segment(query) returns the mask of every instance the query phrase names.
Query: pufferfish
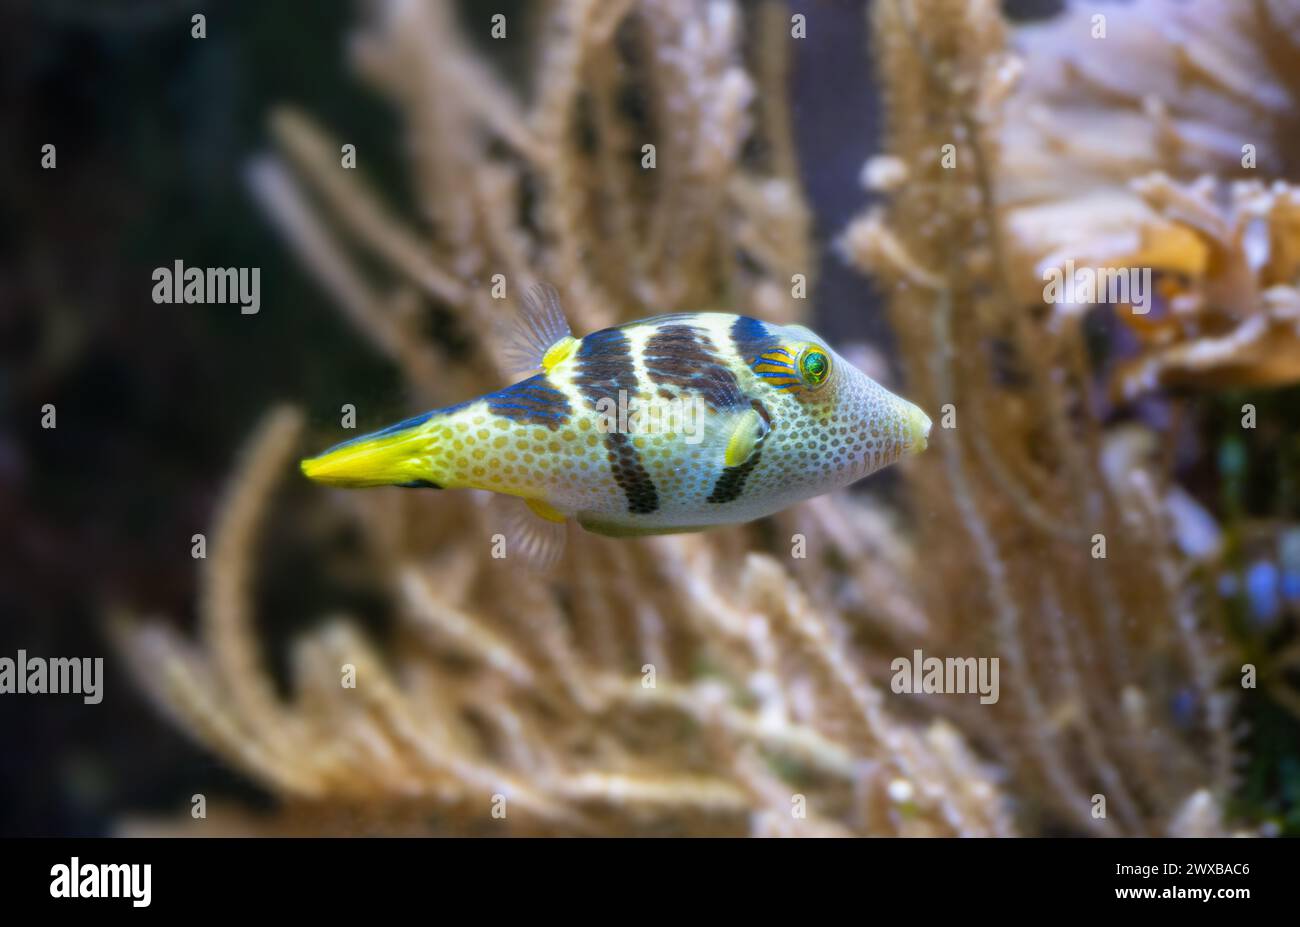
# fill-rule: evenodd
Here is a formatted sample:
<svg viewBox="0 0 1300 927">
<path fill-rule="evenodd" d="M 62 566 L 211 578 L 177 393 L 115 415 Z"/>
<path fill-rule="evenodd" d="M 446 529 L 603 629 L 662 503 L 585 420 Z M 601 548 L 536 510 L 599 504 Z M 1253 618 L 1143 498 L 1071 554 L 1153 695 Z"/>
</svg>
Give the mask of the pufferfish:
<svg viewBox="0 0 1300 927">
<path fill-rule="evenodd" d="M 747 316 L 708 312 L 659 315 L 574 338 L 554 289 L 536 287 L 507 337 L 506 355 L 525 380 L 467 402 L 426 413 L 334 447 L 301 463 L 301 470 L 315 482 L 342 487 L 402 486 L 441 489 L 479 489 L 518 498 L 530 509 L 510 519 L 510 534 L 529 561 L 546 566 L 561 554 L 569 521 L 593 533 L 621 537 L 688 532 L 761 518 L 800 501 L 840 488 L 926 447 L 931 421 L 919 407 L 887 390 L 846 361 L 813 332 L 801 325 L 777 325 Z"/>
</svg>

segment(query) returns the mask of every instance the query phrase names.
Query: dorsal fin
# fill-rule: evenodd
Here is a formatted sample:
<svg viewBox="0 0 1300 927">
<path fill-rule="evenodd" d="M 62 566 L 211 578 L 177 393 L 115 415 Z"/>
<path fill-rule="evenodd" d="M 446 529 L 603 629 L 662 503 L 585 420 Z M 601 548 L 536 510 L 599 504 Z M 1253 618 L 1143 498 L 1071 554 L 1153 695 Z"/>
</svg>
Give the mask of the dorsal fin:
<svg viewBox="0 0 1300 927">
<path fill-rule="evenodd" d="M 573 338 L 556 290 L 548 284 L 538 284 L 531 288 L 524 298 L 522 307 L 511 322 L 504 336 L 503 357 L 509 372 L 519 374 L 548 370 L 571 353 L 577 342 Z"/>
</svg>

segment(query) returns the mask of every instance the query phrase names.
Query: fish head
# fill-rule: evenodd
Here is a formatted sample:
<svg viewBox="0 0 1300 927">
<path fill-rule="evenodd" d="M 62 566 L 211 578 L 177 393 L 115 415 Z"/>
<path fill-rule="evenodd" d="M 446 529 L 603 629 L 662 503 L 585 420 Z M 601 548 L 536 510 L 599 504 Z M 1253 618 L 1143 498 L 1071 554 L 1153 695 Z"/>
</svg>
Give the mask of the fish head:
<svg viewBox="0 0 1300 927">
<path fill-rule="evenodd" d="M 763 401 L 770 404 L 776 426 L 773 430 L 773 452 L 797 455 L 809 465 L 820 490 L 847 484 L 928 447 L 931 419 L 920 407 L 885 388 L 833 349 L 824 339 L 802 325 L 770 326 L 777 345 L 759 355 L 752 367 L 763 386 Z"/>
</svg>

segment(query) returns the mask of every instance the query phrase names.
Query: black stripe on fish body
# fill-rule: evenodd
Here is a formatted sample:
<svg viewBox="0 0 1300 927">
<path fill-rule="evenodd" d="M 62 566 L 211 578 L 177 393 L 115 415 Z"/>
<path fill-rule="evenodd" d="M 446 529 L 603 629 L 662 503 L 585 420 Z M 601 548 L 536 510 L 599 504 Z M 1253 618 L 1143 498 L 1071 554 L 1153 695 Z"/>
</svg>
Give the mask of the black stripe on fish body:
<svg viewBox="0 0 1300 927">
<path fill-rule="evenodd" d="M 517 422 L 542 425 L 554 430 L 569 421 L 572 410 L 566 395 L 550 383 L 545 374 L 539 374 L 485 397 L 490 411 L 494 414 Z"/>
<path fill-rule="evenodd" d="M 673 324 L 663 326 L 647 340 L 643 356 L 650 379 L 657 384 L 666 384 L 700 395 L 712 411 L 735 409 L 744 404 L 745 399 L 732 372 L 720 362 L 713 344 L 706 334 L 688 325 Z"/>
<path fill-rule="evenodd" d="M 641 462 L 639 452 L 628 435 L 616 432 L 606 434 L 606 447 L 613 477 L 626 496 L 629 512 L 636 514 L 647 514 L 658 510 L 659 502 L 656 487 Z"/>
<path fill-rule="evenodd" d="M 746 365 L 752 365 L 759 356 L 780 346 L 780 342 L 764 322 L 750 317 L 738 316 L 732 324 L 730 334 L 735 351 Z"/>
<path fill-rule="evenodd" d="M 597 412 L 608 415 L 608 403 L 612 401 L 617 412 L 621 392 L 626 400 L 637 394 L 638 382 L 629 339 L 625 333 L 617 329 L 606 329 L 583 337 L 576 356 L 577 364 L 573 379 L 574 384 Z M 629 436 L 618 431 L 605 434 L 605 447 L 613 478 L 626 495 L 629 513 L 648 514 L 659 509 L 659 498 L 653 481 L 643 464 L 638 450 Z"/>
<path fill-rule="evenodd" d="M 743 492 L 746 481 L 753 470 L 759 462 L 762 451 L 756 450 L 744 463 L 737 466 L 724 468 L 706 501 L 715 504 L 731 502 L 740 497 Z"/>
<path fill-rule="evenodd" d="M 620 389 L 630 396 L 636 392 L 638 383 L 630 348 L 630 340 L 624 332 L 616 328 L 608 328 L 586 336 L 581 340 L 576 356 L 578 363 L 572 380 L 586 398 L 594 404 L 602 399 L 618 400 Z"/>
</svg>

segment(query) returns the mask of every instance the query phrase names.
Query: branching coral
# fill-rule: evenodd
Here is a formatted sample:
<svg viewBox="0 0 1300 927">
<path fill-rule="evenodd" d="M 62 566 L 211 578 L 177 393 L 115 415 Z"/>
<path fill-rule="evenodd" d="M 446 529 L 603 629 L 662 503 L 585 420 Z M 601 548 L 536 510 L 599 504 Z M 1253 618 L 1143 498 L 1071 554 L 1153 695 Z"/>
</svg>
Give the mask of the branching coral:
<svg viewBox="0 0 1300 927">
<path fill-rule="evenodd" d="M 910 477 L 932 573 L 924 608 L 940 646 L 958 654 L 991 650 L 1001 656 L 1006 680 L 1001 704 L 967 719 L 1052 820 L 1100 833 L 1174 832 L 1195 820 L 1215 831 L 1233 780 L 1234 749 L 1220 642 L 1191 562 L 1173 544 L 1164 498 L 1172 491 L 1166 474 L 1105 435 L 1090 387 L 1093 375 L 1078 319 L 1044 312 L 1039 259 L 1066 246 L 1026 235 L 1024 203 L 1057 183 L 1059 195 L 1077 186 L 1059 146 L 1025 141 L 1023 123 L 1036 115 L 1016 97 L 1016 80 L 1028 81 L 1037 58 L 1017 59 L 995 3 L 946 0 L 889 0 L 876 6 L 877 49 L 891 114 L 888 159 L 867 170 L 868 177 L 892 179 L 889 207 L 867 214 L 846 232 L 849 257 L 891 284 L 890 307 L 914 393 L 948 415 L 931 454 Z M 1098 222 L 1069 227 L 1080 237 L 1097 233 Z M 1118 215 L 1116 226 L 1132 236 L 1132 216 Z M 1098 795 L 1106 800 L 1107 818 L 1095 818 Z M 1035 175 L 1019 159 L 1038 158 Z"/>
<path fill-rule="evenodd" d="M 274 476 L 284 470 L 300 427 L 294 412 L 271 416 L 232 485 L 204 571 L 202 650 L 158 627 L 132 625 L 121 631 L 142 679 L 184 727 L 283 798 L 276 825 L 225 812 L 213 829 L 514 833 L 1007 834 L 1008 807 L 986 768 L 945 721 L 902 719 L 888 710 L 850 628 L 866 614 L 901 635 L 926 621 L 889 565 L 909 558 L 884 517 L 818 504 L 789 517 L 786 526 L 809 537 L 813 553 L 790 568 L 753 548 L 753 530 L 622 543 L 578 535 L 559 576 L 545 578 L 489 556 L 494 510 L 475 499 L 381 492 L 336 499 L 362 525 L 401 620 L 384 648 L 339 616 L 291 645 L 289 698 L 276 696 L 254 628 L 249 576 Z M 580 330 L 661 311 L 736 306 L 786 321 L 801 314 L 790 280 L 811 265 L 807 212 L 798 189 L 784 98 L 789 19 L 773 4 L 757 13 L 753 66 L 744 60 L 739 9 L 730 2 L 558 3 L 543 22 L 538 93 L 530 107 L 512 95 L 467 49 L 443 4 L 385 3 L 355 46 L 360 67 L 409 114 L 412 163 L 428 229 L 416 231 L 336 161 L 337 144 L 297 112 L 277 113 L 272 126 L 283 153 L 254 165 L 252 183 L 275 220 L 357 327 L 402 368 L 420 406 L 453 400 L 495 378 L 490 275 L 501 272 L 516 294 L 537 278 L 556 281 Z M 483 349 L 453 362 L 415 328 L 423 299 L 454 312 Z M 874 551 L 883 563 L 847 577 L 832 564 Z M 363 273 L 355 246 L 390 269 L 386 285 Z M 642 144 L 655 144 L 656 169 L 642 169 Z M 345 665 L 355 671 L 356 688 L 339 685 Z M 640 110 L 625 101 L 631 87 L 646 97 Z"/>
<path fill-rule="evenodd" d="M 284 409 L 269 417 L 232 485 L 206 567 L 201 651 L 160 626 L 129 626 L 120 630 L 138 675 L 184 727 L 285 798 L 285 829 L 410 832 L 420 820 L 437 832 L 690 833 L 797 833 L 1002 834 L 1010 827 L 996 787 L 950 726 L 938 721 L 917 727 L 890 717 L 830 616 L 811 606 L 797 582 L 773 558 L 751 553 L 729 572 L 716 545 L 700 539 L 668 538 L 634 547 L 585 536 L 560 584 L 479 555 L 475 543 L 396 554 L 391 581 L 401 602 L 402 624 L 390 659 L 343 618 L 332 618 L 291 647 L 292 697 L 275 696 L 253 624 L 249 573 L 270 491 L 297 446 L 297 415 Z M 471 502 L 440 506 L 445 525 L 472 523 L 480 516 Z M 215 827 L 261 830 L 268 825 L 222 814 Z M 370 512 L 390 532 L 396 512 Z M 355 688 L 340 684 L 347 672 L 355 672 Z M 707 674 L 691 661 L 715 663 Z"/>
<path fill-rule="evenodd" d="M 1181 497 L 1159 465 L 1101 426 L 1078 314 L 1044 312 L 1036 271 L 1048 255 L 1104 256 L 1030 231 L 1040 208 L 1070 209 L 1066 188 L 1045 163 L 1035 176 L 1018 157 L 1067 157 L 1018 98 L 1016 76 L 1039 65 L 1016 56 L 994 0 L 879 0 L 873 5 L 877 57 L 890 108 L 889 152 L 866 172 L 893 197 L 846 232 L 845 252 L 885 284 L 911 396 L 937 415 L 931 450 L 903 473 L 913 530 L 899 531 L 900 513 L 851 497 L 815 500 L 758 526 L 624 543 L 575 534 L 560 572 L 547 578 L 489 556 L 495 513 L 475 495 L 384 492 L 329 497 L 361 530 L 398 620 L 382 640 L 340 615 L 291 643 L 287 695 L 276 692 L 256 627 L 250 572 L 273 486 L 295 449 L 301 424 L 292 410 L 272 413 L 231 484 L 205 570 L 199 647 L 158 625 L 126 624 L 119 631 L 142 681 L 184 728 L 278 796 L 280 814 L 258 818 L 228 808 L 197 826 L 201 831 L 311 832 L 817 834 L 1208 833 L 1224 829 L 1235 753 L 1220 643 L 1193 560 L 1170 539 L 1170 499 Z M 251 182 L 274 220 L 356 327 L 403 370 L 417 409 L 465 398 L 497 378 L 491 275 L 501 273 L 515 295 L 540 278 L 559 284 L 578 330 L 672 309 L 734 308 L 788 322 L 803 315 L 790 283 L 812 265 L 808 212 L 800 196 L 784 92 L 790 19 L 778 4 L 766 4 L 745 24 L 730 1 L 555 2 L 535 26 L 538 74 L 530 102 L 510 91 L 465 43 L 445 3 L 383 2 L 354 46 L 360 70 L 405 113 L 420 220 L 402 219 L 337 159 L 338 144 L 301 114 L 282 110 L 272 121 L 280 152 L 255 164 Z M 941 656 L 996 656 L 1003 665 L 1000 701 L 891 694 L 890 662 L 919 648 Z M 1175 177 L 1126 192 L 1131 213 L 1104 211 L 1086 231 L 1130 243 L 1175 214 L 1180 172 L 1153 153 L 1149 164 Z M 451 357 L 418 324 L 429 304 L 451 314 L 478 349 Z M 1146 161 L 1096 169 L 1098 191 L 1146 171 Z M 1208 237 L 1179 224 L 1162 248 Z M 642 169 L 643 144 L 655 144 L 655 169 Z"/>
<path fill-rule="evenodd" d="M 1005 109 L 1015 115 L 1001 124 L 998 194 L 1014 261 L 1034 264 L 1038 274 L 1021 276 L 1020 287 L 1041 286 L 1042 270 L 1070 261 L 1093 267 L 1150 267 L 1161 276 L 1162 305 L 1149 315 L 1121 314 L 1143 344 L 1142 355 L 1115 371 L 1115 394 L 1126 399 L 1164 385 L 1272 385 L 1300 380 L 1300 299 L 1295 288 L 1300 277 L 1300 193 L 1294 185 L 1294 146 L 1300 138 L 1300 13 L 1285 0 L 1147 0 L 1127 5 L 1077 5 L 1057 20 L 1021 30 L 1014 43 L 1023 56 L 1023 75 Z"/>
</svg>

